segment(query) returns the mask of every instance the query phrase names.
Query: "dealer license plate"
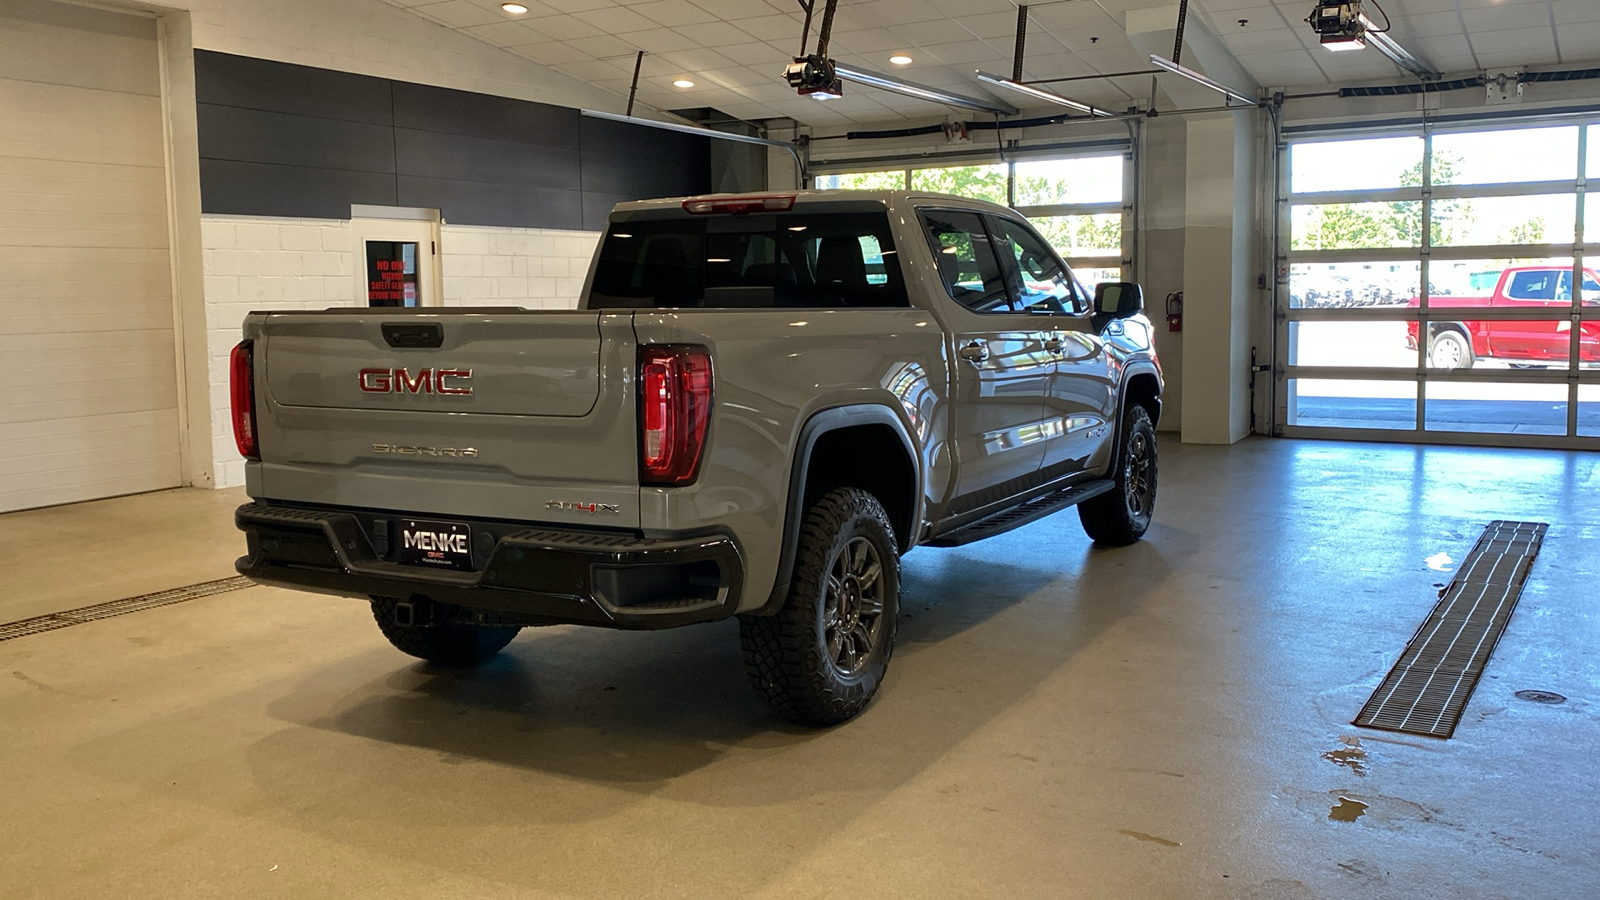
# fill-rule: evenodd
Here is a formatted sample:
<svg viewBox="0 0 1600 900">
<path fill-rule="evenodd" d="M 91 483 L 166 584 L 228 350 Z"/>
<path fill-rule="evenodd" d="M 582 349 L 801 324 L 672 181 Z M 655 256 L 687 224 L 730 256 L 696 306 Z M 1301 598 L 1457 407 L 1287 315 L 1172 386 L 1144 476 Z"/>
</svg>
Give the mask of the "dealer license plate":
<svg viewBox="0 0 1600 900">
<path fill-rule="evenodd" d="M 400 560 L 401 564 L 465 570 L 472 570 L 470 527 L 466 524 L 423 520 L 401 520 Z"/>
</svg>

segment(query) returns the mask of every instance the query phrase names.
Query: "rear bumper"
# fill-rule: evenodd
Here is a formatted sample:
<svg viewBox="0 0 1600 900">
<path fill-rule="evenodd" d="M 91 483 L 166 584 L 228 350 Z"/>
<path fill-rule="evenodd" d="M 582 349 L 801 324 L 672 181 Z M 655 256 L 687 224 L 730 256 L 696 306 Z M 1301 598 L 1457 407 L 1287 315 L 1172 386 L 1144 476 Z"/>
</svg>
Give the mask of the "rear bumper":
<svg viewBox="0 0 1600 900">
<path fill-rule="evenodd" d="M 741 552 L 732 537 L 717 534 L 669 539 L 644 539 L 625 534 L 522 526 L 502 522 L 470 521 L 475 571 L 435 570 L 393 563 L 390 536 L 405 513 L 250 504 L 236 510 L 235 523 L 247 536 L 248 554 L 236 562 L 238 572 L 259 582 L 352 597 L 379 596 L 432 601 L 438 617 L 516 624 L 580 624 L 629 629 L 660 629 L 724 618 L 736 611 L 746 574 Z"/>
</svg>

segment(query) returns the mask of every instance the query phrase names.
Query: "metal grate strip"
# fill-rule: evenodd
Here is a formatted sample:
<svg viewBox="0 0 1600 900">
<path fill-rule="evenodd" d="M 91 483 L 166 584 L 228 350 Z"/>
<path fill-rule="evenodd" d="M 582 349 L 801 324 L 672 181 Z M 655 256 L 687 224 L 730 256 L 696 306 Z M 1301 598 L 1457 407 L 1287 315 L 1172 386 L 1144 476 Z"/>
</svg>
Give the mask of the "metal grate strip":
<svg viewBox="0 0 1600 900">
<path fill-rule="evenodd" d="M 1353 721 L 1359 726 L 1444 738 L 1451 736 L 1477 683 L 1511 617 L 1548 528 L 1547 524 L 1496 520 L 1487 526 L 1428 617 L 1415 633 L 1394 666 Z"/>
<path fill-rule="evenodd" d="M 0 624 L 0 641 L 8 640 L 157 607 L 188 601 L 253 586 L 254 582 L 242 576 L 227 578 L 154 593 L 116 600 L 81 608 Z"/>
</svg>

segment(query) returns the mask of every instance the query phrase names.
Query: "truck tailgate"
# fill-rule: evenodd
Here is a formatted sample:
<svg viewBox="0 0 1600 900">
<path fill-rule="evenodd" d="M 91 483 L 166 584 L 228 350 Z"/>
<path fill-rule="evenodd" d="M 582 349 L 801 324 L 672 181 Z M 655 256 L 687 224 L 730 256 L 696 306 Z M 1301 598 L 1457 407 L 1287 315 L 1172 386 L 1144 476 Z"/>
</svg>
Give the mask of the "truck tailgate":
<svg viewBox="0 0 1600 900">
<path fill-rule="evenodd" d="M 588 311 L 432 311 L 425 313 L 360 310 L 254 314 L 246 321 L 246 336 L 255 341 L 258 424 L 262 461 L 252 495 L 268 499 L 474 518 L 495 518 L 633 529 L 639 527 L 636 413 L 629 388 L 636 362 L 631 314 Z"/>
</svg>

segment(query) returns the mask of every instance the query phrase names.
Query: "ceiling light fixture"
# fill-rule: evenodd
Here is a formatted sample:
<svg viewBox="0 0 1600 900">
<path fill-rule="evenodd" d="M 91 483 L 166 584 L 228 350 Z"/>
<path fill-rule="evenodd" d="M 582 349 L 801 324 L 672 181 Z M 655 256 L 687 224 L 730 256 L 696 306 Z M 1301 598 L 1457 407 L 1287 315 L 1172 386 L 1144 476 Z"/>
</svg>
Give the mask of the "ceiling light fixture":
<svg viewBox="0 0 1600 900">
<path fill-rule="evenodd" d="M 983 100 L 904 80 L 894 76 L 836 63 L 835 72 L 839 78 L 916 98 L 958 107 L 994 114 L 1010 116 L 1017 113 L 1016 109 L 996 100 Z"/>
<path fill-rule="evenodd" d="M 980 80 L 1026 95 L 1035 99 L 1066 107 L 1095 116 L 1111 116 L 1111 113 L 1088 104 L 1067 98 L 1058 94 L 1000 76 L 979 70 L 975 73 Z"/>
<path fill-rule="evenodd" d="M 1221 93 L 1229 100 L 1234 100 L 1250 106 L 1260 106 L 1260 100 L 1241 90 L 1230 87 L 1163 57 L 1158 55 L 1153 55 L 1149 58 L 1152 64 L 1171 73 L 1179 75 L 1217 92 Z"/>
<path fill-rule="evenodd" d="M 693 81 L 686 79 L 677 79 L 672 82 L 673 86 L 680 88 L 691 88 L 696 85 Z"/>
<path fill-rule="evenodd" d="M 914 60 L 909 55 L 901 54 L 897 54 L 889 57 L 889 61 L 893 64 L 902 66 L 911 64 Z"/>
<path fill-rule="evenodd" d="M 526 14 L 530 8 L 520 3 L 508 2 L 501 4 L 501 9 L 507 13 L 514 15 L 519 15 Z"/>
<path fill-rule="evenodd" d="M 791 155 L 797 167 L 797 175 L 804 176 L 804 166 L 797 148 L 793 143 L 734 133 L 718 131 L 696 125 L 674 123 L 595 110 L 584 109 L 579 111 L 583 116 L 617 122 L 706 137 L 711 139 L 761 145 L 783 149 Z"/>
</svg>

